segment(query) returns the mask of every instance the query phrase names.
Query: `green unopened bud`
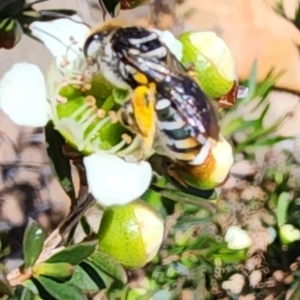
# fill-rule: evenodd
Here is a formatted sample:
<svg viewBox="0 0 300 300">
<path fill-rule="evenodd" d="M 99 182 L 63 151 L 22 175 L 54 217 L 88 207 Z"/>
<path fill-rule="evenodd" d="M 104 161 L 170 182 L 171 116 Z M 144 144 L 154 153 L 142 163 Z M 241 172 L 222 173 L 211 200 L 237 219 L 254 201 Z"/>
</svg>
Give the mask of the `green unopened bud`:
<svg viewBox="0 0 300 300">
<path fill-rule="evenodd" d="M 217 98 L 226 95 L 233 87 L 236 76 L 234 59 L 230 50 L 223 40 L 213 32 L 187 32 L 182 34 L 179 38 L 183 45 L 183 53 L 182 62 L 188 66 L 193 65 L 200 85 L 204 92 L 212 98 Z"/>
<path fill-rule="evenodd" d="M 128 269 L 135 269 L 143 267 L 148 262 L 154 258 L 158 251 L 162 242 L 164 230 L 164 225 L 163 220 L 156 210 L 144 201 L 138 200 L 126 205 L 112 206 L 104 211 L 98 234 L 99 244 L 99 249 L 115 258 L 122 265 Z"/>
</svg>

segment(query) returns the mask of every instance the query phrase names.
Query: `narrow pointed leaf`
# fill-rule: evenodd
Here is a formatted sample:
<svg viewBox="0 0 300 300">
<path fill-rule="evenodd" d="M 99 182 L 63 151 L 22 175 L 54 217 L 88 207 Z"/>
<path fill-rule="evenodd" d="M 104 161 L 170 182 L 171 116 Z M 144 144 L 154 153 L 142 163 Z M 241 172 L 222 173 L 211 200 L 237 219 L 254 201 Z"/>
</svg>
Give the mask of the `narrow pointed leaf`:
<svg viewBox="0 0 300 300">
<path fill-rule="evenodd" d="M 78 287 L 81 291 L 85 293 L 88 292 L 95 292 L 99 291 L 99 287 L 98 286 L 95 282 L 84 270 L 80 265 L 79 265 L 75 267 L 75 270 L 73 275 L 70 281 L 71 284 Z"/>
<path fill-rule="evenodd" d="M 30 291 L 31 290 L 25 289 L 24 289 L 21 296 L 20 300 L 30 300 L 32 299 L 32 295 Z"/>
<path fill-rule="evenodd" d="M 25 288 L 31 291 L 34 295 L 38 295 L 39 293 L 39 292 L 36 286 L 32 280 L 29 279 L 24 281 L 23 280 L 22 284 Z"/>
<path fill-rule="evenodd" d="M 28 268 L 34 265 L 34 264 L 38 258 L 43 248 L 43 244 L 46 237 L 46 234 L 43 228 L 38 225 L 35 221 L 31 220 L 30 219 L 28 226 L 27 226 L 25 231 L 23 243 L 24 259 L 24 264 L 25 268 Z"/>
<path fill-rule="evenodd" d="M 12 290 L 8 283 L 2 280 L 0 280 L 0 295 L 7 295 L 11 296 L 12 294 Z"/>
<path fill-rule="evenodd" d="M 54 299 L 59 300 L 82 300 L 86 299 L 84 297 L 77 287 L 74 286 L 69 283 L 58 283 L 46 277 L 42 276 L 36 276 L 35 278 L 43 287 Z"/>
<path fill-rule="evenodd" d="M 48 155 L 52 162 L 57 176 L 62 186 L 65 191 L 69 196 L 74 203 L 75 201 L 75 191 L 72 180 L 71 168 L 69 159 L 62 153 L 62 148 L 65 143 L 64 138 L 60 135 L 58 131 L 55 130 L 52 122 L 49 122 L 46 126 L 45 130 L 46 140 L 48 144 L 47 151 Z"/>
<path fill-rule="evenodd" d="M 84 244 L 77 244 L 79 245 L 74 245 L 67 248 L 57 253 L 51 257 L 46 261 L 44 262 L 49 263 L 59 263 L 64 262 L 68 263 L 72 265 L 77 265 L 82 261 L 92 254 L 95 248 L 95 246 L 94 245 Z"/>
<path fill-rule="evenodd" d="M 33 273 L 36 275 L 42 275 L 59 279 L 65 279 L 71 277 L 74 271 L 74 266 L 68 263 L 67 263 L 61 262 L 63 263 L 43 263 L 36 265 L 32 268 Z"/>
<path fill-rule="evenodd" d="M 287 213 L 291 195 L 290 194 L 286 192 L 282 192 L 279 197 L 278 199 L 277 214 L 277 219 L 278 227 L 280 227 L 284 225 L 286 221 L 287 217 Z"/>
<path fill-rule="evenodd" d="M 96 251 L 87 259 L 94 264 L 108 275 L 113 278 L 125 284 L 127 281 L 127 277 L 126 273 L 119 263 L 114 260 L 113 258 L 106 254 L 100 251 Z"/>
</svg>

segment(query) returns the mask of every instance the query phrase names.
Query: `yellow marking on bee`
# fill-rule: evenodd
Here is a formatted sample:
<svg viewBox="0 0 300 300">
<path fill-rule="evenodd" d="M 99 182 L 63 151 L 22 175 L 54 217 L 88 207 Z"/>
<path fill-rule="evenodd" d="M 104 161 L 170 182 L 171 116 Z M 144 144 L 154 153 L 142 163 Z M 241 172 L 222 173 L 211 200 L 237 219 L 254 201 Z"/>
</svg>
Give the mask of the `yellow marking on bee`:
<svg viewBox="0 0 300 300">
<path fill-rule="evenodd" d="M 174 155 L 176 159 L 183 161 L 189 161 L 193 160 L 196 156 L 198 154 L 199 150 L 194 150 L 196 151 L 192 151 L 187 153 L 174 152 Z"/>
<path fill-rule="evenodd" d="M 144 145 L 143 144 L 144 152 L 147 155 L 151 150 L 153 145 L 155 133 L 155 116 L 156 118 L 155 111 L 155 85 L 150 83 L 149 87 L 144 86 L 140 86 L 135 89 L 133 95 L 132 103 L 134 112 L 134 118 L 138 127 L 139 132 L 142 137 Z"/>
<path fill-rule="evenodd" d="M 142 84 L 146 84 L 148 83 L 148 79 L 147 78 L 144 74 L 140 73 L 137 73 L 133 75 L 134 79 L 139 83 Z"/>
</svg>

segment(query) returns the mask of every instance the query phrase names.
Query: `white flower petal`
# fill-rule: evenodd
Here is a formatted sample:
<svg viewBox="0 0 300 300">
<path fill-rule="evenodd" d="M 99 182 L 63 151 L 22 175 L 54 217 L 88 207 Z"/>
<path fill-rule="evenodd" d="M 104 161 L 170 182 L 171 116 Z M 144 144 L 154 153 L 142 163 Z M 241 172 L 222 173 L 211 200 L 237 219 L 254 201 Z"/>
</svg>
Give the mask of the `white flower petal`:
<svg viewBox="0 0 300 300">
<path fill-rule="evenodd" d="M 66 60 L 70 63 L 79 58 L 83 57 L 83 51 L 82 51 L 85 40 L 91 30 L 87 26 L 83 24 L 81 18 L 74 16 L 70 19 L 64 18 L 51 21 L 47 22 L 33 22 L 29 27 L 31 34 L 41 40 L 44 44 L 50 51 L 56 59 L 57 65 L 61 65 Z M 74 21 L 70 20 L 73 19 Z"/>
<path fill-rule="evenodd" d="M 50 107 L 46 97 L 46 88 L 43 74 L 37 66 L 29 63 L 18 63 L 13 65 L 11 69 L 7 72 L 5 74 L 0 84 L 0 107 L 11 119 L 15 123 L 22 126 L 41 127 L 46 125 L 50 118 Z"/>
<path fill-rule="evenodd" d="M 237 226 L 230 226 L 225 235 L 225 240 L 229 249 L 238 250 L 250 247 L 252 245 L 252 241 L 250 237 L 246 231 L 244 230 L 243 230 Z"/>
<path fill-rule="evenodd" d="M 86 169 L 87 179 L 90 191 L 97 201 L 103 205 L 108 206 L 118 204 L 125 204 L 137 199 L 146 191 L 150 184 L 152 176 L 152 170 L 150 164 L 146 162 L 133 163 L 127 162 L 115 155 L 103 152 L 98 152 L 84 158 L 84 164 Z"/>
<path fill-rule="evenodd" d="M 182 58 L 183 46 L 181 42 L 175 38 L 175 36 L 169 31 L 161 31 L 157 29 L 152 29 L 151 31 L 155 32 L 166 45 L 169 49 L 175 56 L 180 62 Z"/>
</svg>

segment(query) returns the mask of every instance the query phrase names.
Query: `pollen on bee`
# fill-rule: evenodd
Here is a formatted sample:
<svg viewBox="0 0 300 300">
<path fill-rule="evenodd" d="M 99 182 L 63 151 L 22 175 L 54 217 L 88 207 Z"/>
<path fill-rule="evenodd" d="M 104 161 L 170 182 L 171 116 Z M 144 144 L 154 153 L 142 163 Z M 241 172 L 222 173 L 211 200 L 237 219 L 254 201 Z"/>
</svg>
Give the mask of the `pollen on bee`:
<svg viewBox="0 0 300 300">
<path fill-rule="evenodd" d="M 148 83 L 148 79 L 147 78 L 144 74 L 140 73 L 137 73 L 133 75 L 134 79 L 139 83 L 142 84 L 146 84 Z"/>
<path fill-rule="evenodd" d="M 103 109 L 99 109 L 98 108 L 97 113 L 98 118 L 103 119 L 105 117 L 106 113 Z"/>
<path fill-rule="evenodd" d="M 131 136 L 129 136 L 129 135 L 125 133 L 121 135 L 122 141 L 123 139 L 126 143 L 127 144 L 131 144 L 132 140 Z"/>
<path fill-rule="evenodd" d="M 108 113 L 112 124 L 114 124 L 118 122 L 119 121 L 117 113 L 114 111 L 109 111 L 109 113 Z"/>
</svg>

